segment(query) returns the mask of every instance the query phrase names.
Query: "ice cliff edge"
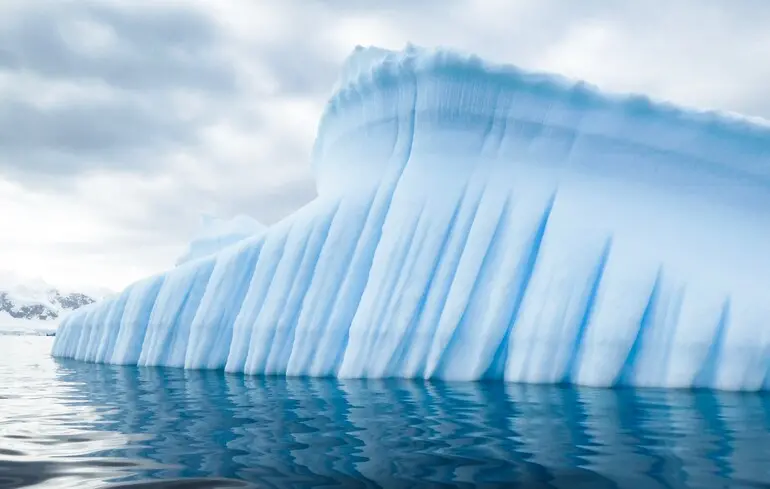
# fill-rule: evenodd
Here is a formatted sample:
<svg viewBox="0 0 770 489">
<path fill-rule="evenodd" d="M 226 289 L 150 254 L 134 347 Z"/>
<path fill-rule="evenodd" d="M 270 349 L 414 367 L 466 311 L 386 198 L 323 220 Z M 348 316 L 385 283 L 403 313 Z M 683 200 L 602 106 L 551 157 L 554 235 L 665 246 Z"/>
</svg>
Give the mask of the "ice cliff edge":
<svg viewBox="0 0 770 489">
<path fill-rule="evenodd" d="M 213 255 L 187 261 L 171 271 L 137 282 L 115 297 L 67 317 L 57 334 L 53 355 L 97 362 L 206 368 L 261 374 L 367 377 L 395 376 L 474 380 L 683 387 L 697 386 L 742 390 L 770 389 L 770 173 L 770 127 L 764 122 L 658 104 L 640 96 L 609 96 L 585 84 L 490 64 L 448 51 L 410 47 L 400 52 L 359 48 L 351 55 L 321 121 L 312 160 L 319 197 L 266 231 Z"/>
</svg>

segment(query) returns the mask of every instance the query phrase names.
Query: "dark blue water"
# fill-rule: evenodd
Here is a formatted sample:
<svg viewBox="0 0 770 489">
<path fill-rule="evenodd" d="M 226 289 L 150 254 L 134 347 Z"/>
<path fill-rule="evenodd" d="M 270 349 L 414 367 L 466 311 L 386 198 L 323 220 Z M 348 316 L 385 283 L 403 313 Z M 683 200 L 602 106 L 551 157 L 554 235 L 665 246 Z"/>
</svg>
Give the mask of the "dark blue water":
<svg viewBox="0 0 770 489">
<path fill-rule="evenodd" d="M 272 488 L 363 487 L 677 488 L 682 487 L 770 487 L 770 399 L 767 395 L 647 390 L 604 390 L 494 384 L 391 381 L 348 381 L 244 377 L 216 372 L 106 366 L 50 359 L 48 354 L 52 338 L 0 337 L 0 487 L 101 487 L 105 485 L 140 487 L 260 487 Z"/>
</svg>

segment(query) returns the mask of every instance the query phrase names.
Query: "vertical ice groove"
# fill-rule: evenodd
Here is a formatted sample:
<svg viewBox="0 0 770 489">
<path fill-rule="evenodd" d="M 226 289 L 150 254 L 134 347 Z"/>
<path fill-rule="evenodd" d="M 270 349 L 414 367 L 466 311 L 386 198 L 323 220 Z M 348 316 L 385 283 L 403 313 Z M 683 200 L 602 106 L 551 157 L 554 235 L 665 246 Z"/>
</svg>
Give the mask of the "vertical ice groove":
<svg viewBox="0 0 770 489">
<path fill-rule="evenodd" d="M 724 328 L 728 327 L 725 305 L 729 300 L 726 291 L 712 284 L 690 283 L 684 296 L 670 344 L 670 350 L 666 360 L 665 373 L 662 382 L 673 388 L 690 388 L 696 384 L 698 375 L 703 369 L 711 354 L 715 354 L 714 347 L 718 348 L 722 340 L 716 340 L 725 333 Z"/>
<path fill-rule="evenodd" d="M 229 351 L 233 324 L 240 309 L 261 248 L 261 241 L 249 240 L 233 248 L 229 248 L 217 256 L 216 263 L 190 328 L 190 334 L 185 356 L 184 367 L 190 369 L 223 368 Z"/>
<path fill-rule="evenodd" d="M 548 271 L 554 271 L 553 258 L 554 241 L 560 239 L 553 236 L 553 217 L 558 189 L 554 189 L 546 202 L 543 216 L 536 229 L 530 249 L 524 248 L 522 255 L 526 257 L 514 276 L 520 275 L 522 280 L 513 291 L 515 299 L 508 308 L 501 308 L 508 320 L 502 323 L 505 327 L 503 336 L 491 363 L 488 364 L 485 377 L 502 377 L 506 380 L 516 382 L 529 380 L 530 368 L 528 359 L 534 356 L 532 362 L 537 363 L 535 371 L 539 376 L 546 373 L 542 366 L 542 347 L 537 340 L 548 341 L 555 324 L 566 319 L 567 299 L 558 295 L 558 290 L 552 290 L 553 283 Z M 547 316 L 550 312 L 545 308 L 550 308 L 561 315 L 557 318 Z M 539 329 L 543 329 L 543 340 L 539 336 Z M 542 381 L 538 376 L 533 381 Z"/>
<path fill-rule="evenodd" d="M 308 374 L 324 376 L 338 373 L 347 347 L 350 327 L 357 311 L 367 283 L 373 260 L 381 238 L 381 227 L 386 217 L 392 197 L 392 192 L 388 192 L 381 205 L 373 200 L 370 209 L 379 208 L 373 214 L 368 210 L 361 234 L 355 242 L 355 247 L 350 261 L 345 265 L 342 275 L 343 279 L 339 290 L 321 318 L 325 320 L 315 328 L 321 334 L 317 349 L 308 352 L 305 358 L 305 364 L 309 366 Z"/>
<path fill-rule="evenodd" d="M 85 349 L 87 345 L 93 322 L 93 318 L 98 312 L 98 308 L 90 308 L 83 319 L 79 333 L 77 345 L 74 351 L 73 359 L 82 360 L 85 354 Z"/>
<path fill-rule="evenodd" d="M 508 217 L 510 196 L 507 195 L 500 209 L 493 229 L 484 247 L 484 251 L 462 308 L 462 311 L 456 321 L 456 325 L 447 335 L 439 336 L 434 342 L 431 349 L 432 358 L 428 358 L 428 366 L 425 373 L 426 377 L 433 377 L 438 371 L 442 378 L 451 379 L 459 374 L 447 372 L 447 363 L 450 358 L 455 359 L 459 348 L 461 352 L 465 343 L 463 340 L 468 339 L 473 333 L 468 331 L 471 327 L 467 324 L 476 320 L 482 314 L 474 308 L 484 299 L 479 297 L 479 291 L 492 282 L 489 269 L 497 260 L 495 245 L 501 241 Z M 459 375 L 475 379 L 472 372 L 468 371 Z M 464 360 L 458 357 L 459 362 Z"/>
<path fill-rule="evenodd" d="M 52 357 L 63 357 L 63 346 L 66 341 L 66 337 L 70 328 L 71 313 L 63 318 L 62 319 L 57 329 L 52 348 Z"/>
<path fill-rule="evenodd" d="M 85 319 L 92 308 L 87 306 L 73 314 L 73 320 L 70 321 L 70 326 L 68 331 L 67 344 L 65 349 L 67 358 L 74 358 L 77 352 L 77 348 L 79 344 Z"/>
<path fill-rule="evenodd" d="M 418 295 L 417 303 L 393 325 L 397 330 L 397 334 L 400 339 L 390 356 L 386 371 L 387 375 L 403 375 L 406 353 L 413 343 L 413 338 L 416 329 L 422 317 L 427 296 L 433 285 L 436 277 L 436 273 L 441 257 L 443 257 L 448 245 L 452 227 L 456 221 L 460 208 L 460 202 L 458 201 L 451 216 L 446 230 L 441 237 L 437 253 L 429 260 L 427 269 L 429 273 L 425 285 Z"/>
<path fill-rule="evenodd" d="M 88 307 L 87 309 L 79 312 L 76 317 L 72 320 L 69 328 L 70 332 L 65 350 L 66 350 L 66 358 L 74 358 L 77 350 L 77 345 L 79 344 L 80 336 L 85 321 L 90 310 Z"/>
<path fill-rule="evenodd" d="M 642 387 L 662 385 L 666 382 L 670 367 L 674 339 L 677 329 L 681 327 L 680 321 L 684 303 L 685 289 L 683 285 L 676 284 L 671 278 L 662 284 L 661 293 L 654 309 L 652 318 L 642 338 L 642 346 L 635 360 L 636 365 L 633 376 L 633 385 Z"/>
<path fill-rule="evenodd" d="M 662 267 L 658 272 L 651 290 L 647 304 L 645 307 L 641 317 L 635 338 L 631 345 L 625 360 L 612 385 L 632 385 L 634 372 L 637 367 L 637 362 L 644 344 L 644 338 L 650 328 L 654 318 L 655 310 L 660 299 L 662 277 Z"/>
<path fill-rule="evenodd" d="M 434 277 L 426 291 L 426 296 L 421 306 L 420 317 L 415 326 L 414 331 L 410 331 L 410 344 L 405 362 L 401 370 L 406 377 L 415 377 L 424 375 L 427 360 L 435 333 L 439 326 L 439 321 L 462 257 L 463 249 L 468 241 L 470 230 L 478 211 L 484 186 L 471 182 L 462 189 L 458 199 L 458 203 L 449 221 L 442 226 L 446 235 L 445 242 L 442 246 L 437 262 L 432 265 Z"/>
<path fill-rule="evenodd" d="M 160 275 L 146 279 L 136 284 L 131 291 L 121 320 L 120 327 L 112 352 L 107 353 L 111 355 L 109 363 L 118 364 L 136 364 L 139 357 L 150 315 L 160 288 L 163 282 L 164 276 Z"/>
<path fill-rule="evenodd" d="M 536 266 L 528 286 L 508 342 L 508 356 L 505 368 L 505 379 L 513 382 L 556 383 L 561 382 L 573 354 L 576 337 L 580 332 L 587 303 L 593 301 L 592 296 L 603 272 L 609 250 L 607 238 L 601 231 L 587 232 L 572 226 L 570 210 L 560 201 L 558 212 L 550 217 L 549 228 L 543 239 Z"/>
<path fill-rule="evenodd" d="M 100 363 L 107 361 L 111 358 L 112 351 L 119 332 L 121 319 L 124 313 L 126 304 L 130 294 L 131 286 L 113 299 L 115 301 L 105 319 L 105 326 L 95 352 L 94 361 Z"/>
<path fill-rule="evenodd" d="M 80 343 L 80 338 L 86 326 L 86 323 L 88 316 L 93 310 L 95 306 L 91 305 L 84 308 L 73 323 L 72 334 L 69 340 L 67 348 L 68 356 L 70 358 L 74 358 L 77 354 L 78 346 Z"/>
<path fill-rule="evenodd" d="M 216 264 L 216 260 L 210 258 L 200 263 L 198 271 L 193 279 L 190 293 L 179 313 L 176 327 L 170 330 L 165 337 L 165 346 L 158 345 L 157 356 L 157 364 L 178 367 L 184 367 L 191 331 L 192 324 L 200 306 L 208 286 Z"/>
<path fill-rule="evenodd" d="M 636 250 L 625 248 L 614 239 L 612 253 L 608 256 L 602 279 L 599 285 L 589 322 L 585 325 L 578 358 L 573 371 L 571 382 L 598 387 L 607 387 L 613 385 L 626 360 L 633 344 L 637 339 L 644 312 L 649 307 L 649 300 L 660 269 L 654 261 L 639 261 Z M 632 273 L 629 273 L 629 260 L 633 260 Z"/>
<path fill-rule="evenodd" d="M 382 270 L 373 268 L 369 276 L 366 289 L 367 295 L 362 296 L 362 300 L 369 299 L 369 303 L 365 303 L 363 308 L 359 308 L 356 312 L 351 323 L 348 345 L 340 370 L 343 376 L 363 376 L 366 372 L 368 364 L 375 354 L 377 333 L 378 329 L 389 326 L 381 323 L 384 309 L 388 303 L 397 280 L 402 273 L 409 250 L 419 226 L 422 210 L 416 216 L 411 219 L 412 223 L 403 223 L 400 236 L 394 247 L 387 256 L 380 256 L 379 263 Z"/>
<path fill-rule="evenodd" d="M 67 335 L 70 327 L 69 325 L 72 317 L 70 312 L 70 315 L 65 316 L 61 321 L 57 329 L 52 348 L 52 357 L 63 357 L 63 346 L 66 340 Z"/>
<path fill-rule="evenodd" d="M 157 364 L 158 358 L 168 346 L 165 340 L 176 330 L 178 317 L 193 292 L 193 281 L 198 270 L 196 263 L 183 265 L 177 269 L 177 273 L 166 279 L 158 294 L 149 322 L 138 364 L 144 366 Z"/>
<path fill-rule="evenodd" d="M 99 311 L 94 318 L 94 324 L 89 337 L 83 360 L 91 362 L 95 361 L 98 351 L 98 347 L 101 343 L 104 333 L 107 329 L 106 319 L 110 312 L 115 306 L 116 301 L 112 298 L 107 298 L 99 305 Z"/>
<path fill-rule="evenodd" d="M 77 346 L 80 341 L 80 335 L 83 323 L 90 310 L 96 306 L 90 305 L 72 312 L 67 316 L 66 321 L 62 326 L 64 326 L 64 331 L 61 331 L 62 327 L 56 332 L 56 343 L 61 345 L 59 348 L 61 352 L 61 356 L 65 358 L 73 358 L 77 350 Z"/>
<path fill-rule="evenodd" d="M 426 354 L 423 376 L 427 378 L 433 377 L 442 356 L 460 324 L 464 315 L 467 311 L 467 305 L 489 247 L 489 241 L 497 231 L 503 206 L 498 205 L 487 214 L 480 211 L 483 205 L 491 200 L 489 187 L 485 186 L 480 189 L 480 194 L 470 197 L 474 203 L 472 213 L 467 226 L 460 230 L 465 236 L 460 248 L 460 255 L 453 273 L 445 301 L 437 321 L 435 331 Z"/>
<path fill-rule="evenodd" d="M 722 312 L 719 319 L 715 333 L 710 344 L 705 358 L 694 378 L 692 387 L 699 387 L 706 388 L 710 387 L 714 384 L 717 367 L 719 363 L 719 355 L 722 348 L 730 317 L 730 302 L 727 298 L 722 307 Z"/>
<path fill-rule="evenodd" d="M 732 295 L 730 305 L 730 319 L 725 330 L 724 340 L 718 356 L 719 360 L 711 387 L 719 389 L 749 391 L 755 391 L 763 387 L 764 379 L 770 356 L 770 333 L 766 326 L 770 308 L 766 299 L 770 293 L 763 284 L 750 291 L 743 290 L 741 294 Z"/>
<path fill-rule="evenodd" d="M 87 306 L 81 310 L 74 313 L 70 328 L 71 332 L 68 338 L 66 349 L 68 359 L 69 358 L 74 358 L 76 354 L 82 332 L 88 315 L 95 306 L 91 305 L 92 306 Z"/>
<path fill-rule="evenodd" d="M 259 314 L 254 324 L 244 369 L 245 373 L 256 374 L 264 374 L 280 318 L 284 311 L 289 292 L 296 276 L 313 229 L 318 223 L 309 228 L 308 223 L 295 223 L 289 232 L 272 282 L 265 300 L 265 304 Z"/>
<path fill-rule="evenodd" d="M 55 357 L 68 358 L 67 346 L 68 340 L 72 335 L 74 320 L 75 315 L 77 311 L 68 314 L 62 321 L 57 330 L 54 340 L 54 344 L 52 350 L 52 355 Z"/>
<path fill-rule="evenodd" d="M 173 312 L 168 323 L 160 321 L 155 316 L 159 310 L 166 312 L 172 308 L 160 300 L 156 302 L 156 306 L 151 315 L 147 331 L 138 363 L 141 366 L 150 366 L 158 364 L 156 358 L 161 355 L 168 347 L 165 340 L 175 331 L 176 316 L 179 314 L 179 310 Z M 179 309 L 183 309 L 188 302 L 192 291 L 192 287 L 188 287 L 187 289 L 178 294 L 180 300 Z M 163 294 L 164 289 L 162 288 L 160 294 Z"/>
<path fill-rule="evenodd" d="M 515 327 L 511 334 L 509 345 L 509 355 L 506 367 L 506 380 L 539 383 L 559 382 L 572 351 L 572 344 L 594 281 L 593 276 L 601 259 L 597 260 L 595 240 L 591 235 L 580 236 L 567 225 L 562 212 L 557 225 L 553 226 L 545 237 L 541 254 L 535 271 L 526 292 Z"/>
<path fill-rule="evenodd" d="M 292 348 L 287 367 L 287 375 L 301 375 L 309 372 L 316 353 L 320 351 L 326 353 L 319 358 L 327 359 L 334 356 L 335 345 L 325 344 L 329 331 L 336 332 L 333 312 L 341 300 L 346 304 L 356 303 L 360 297 L 360 289 L 351 291 L 349 272 L 351 268 L 360 271 L 360 267 L 356 267 L 362 254 L 361 248 L 366 236 L 371 236 L 366 231 L 373 218 L 376 195 L 368 197 L 363 205 L 356 201 L 351 202 L 347 200 L 341 202 L 338 214 L 332 222 L 328 232 L 329 236 L 319 255 L 313 276 L 299 312 Z M 329 290 L 339 289 L 333 296 L 329 298 Z M 356 211 L 360 208 L 360 215 Z"/>
<path fill-rule="evenodd" d="M 770 364 L 769 364 L 767 369 L 765 375 L 763 383 L 761 387 L 761 390 L 766 391 L 770 390 Z M 770 357 L 769 353 L 766 357 L 766 358 Z"/>
<path fill-rule="evenodd" d="M 516 307 L 508 292 L 513 285 L 516 274 L 516 261 L 522 258 L 516 256 L 518 252 L 511 227 L 511 196 L 507 195 L 491 242 L 485 255 L 484 260 L 467 307 L 439 362 L 439 374 L 450 379 L 478 380 L 483 378 L 492 361 L 497 344 L 496 336 L 503 336 L 504 327 L 500 328 L 503 322 L 507 324 L 510 318 L 504 320 L 506 304 Z M 468 324 L 469 316 L 474 324 L 472 329 Z M 497 298 L 499 307 L 494 307 Z"/>
<path fill-rule="evenodd" d="M 84 361 L 87 353 L 88 344 L 95 328 L 96 321 L 95 320 L 99 313 L 99 308 L 94 308 L 88 316 L 88 320 L 85 322 L 84 327 L 81 331 L 81 334 L 79 339 L 78 346 L 74 359 L 81 361 Z"/>
<path fill-rule="evenodd" d="M 61 335 L 61 352 L 62 350 L 61 356 L 65 358 L 72 358 L 73 354 L 73 345 L 79 338 L 79 331 L 83 316 L 87 311 L 88 306 L 87 306 L 71 313 L 68 317 L 64 334 Z M 56 340 L 59 341 L 60 335 L 57 330 Z"/>
<path fill-rule="evenodd" d="M 89 319 L 88 327 L 81 339 L 80 346 L 79 344 L 80 349 L 76 357 L 77 360 L 84 361 L 88 361 L 89 353 L 90 353 L 89 348 L 93 341 L 94 337 L 98 335 L 100 330 L 100 324 L 99 317 L 103 315 L 102 312 L 108 308 L 108 304 L 103 304 L 102 307 L 96 308 Z"/>
<path fill-rule="evenodd" d="M 322 250 L 328 243 L 329 233 L 332 223 L 338 217 L 340 203 L 338 201 L 329 214 L 314 225 L 308 238 L 305 243 L 300 264 L 293 281 L 281 314 L 275 327 L 275 334 L 266 363 L 265 374 L 286 374 L 289 361 L 295 340 L 295 333 L 298 318 L 311 281 L 311 277 L 315 271 Z"/>
<path fill-rule="evenodd" d="M 409 344 L 414 325 L 421 312 L 421 308 L 424 303 L 426 291 L 430 289 L 435 277 L 435 271 L 438 260 L 444 255 L 451 232 L 457 219 L 463 196 L 458 201 L 447 223 L 422 220 L 418 225 L 418 232 L 410 247 L 410 258 L 401 275 L 397 286 L 392 296 L 388 309 L 389 314 L 381 321 L 384 327 L 380 329 L 376 341 L 378 356 L 369 363 L 370 370 L 366 374 L 376 377 L 395 375 L 398 371 L 404 345 Z M 436 232 L 444 227 L 443 233 Z M 432 205 L 428 201 L 427 209 Z"/>
<path fill-rule="evenodd" d="M 482 347 L 482 351 L 494 354 L 490 356 L 481 356 L 482 360 L 476 364 L 477 372 L 483 372 L 481 376 L 486 379 L 503 379 L 505 366 L 508 360 L 508 348 L 511 333 L 517 320 L 526 291 L 532 278 L 555 200 L 555 194 L 553 194 L 545 207 L 541 217 L 536 226 L 529 242 L 524 247 L 524 252 L 510 275 L 509 283 L 499 289 L 511 295 L 502 297 L 503 303 L 493 310 L 491 317 L 483 323 L 489 325 L 489 338 Z"/>
<path fill-rule="evenodd" d="M 267 297 L 286 248 L 289 229 L 282 232 L 272 232 L 267 236 L 256 264 L 254 273 L 246 295 L 233 327 L 233 340 L 230 346 L 225 370 L 229 372 L 240 372 L 244 371 L 254 329 L 265 306 Z"/>
<path fill-rule="evenodd" d="M 261 253 L 261 243 L 253 248 L 253 255 L 248 257 L 248 260 L 238 266 L 243 268 L 245 272 L 241 276 L 236 289 L 237 298 L 232 303 L 233 306 L 228 315 L 224 317 L 219 328 L 216 329 L 216 334 L 210 348 L 212 351 L 217 352 L 216 356 L 209 354 L 209 358 L 206 367 L 209 368 L 224 368 L 233 338 L 234 323 L 240 311 L 242 304 L 255 270 L 257 262 Z"/>
<path fill-rule="evenodd" d="M 294 328 L 293 322 L 299 306 L 296 301 L 301 300 L 299 281 L 304 277 L 309 259 L 314 247 L 311 243 L 318 234 L 322 224 L 317 222 L 313 224 L 305 235 L 303 241 L 294 249 L 290 256 L 292 267 L 291 271 L 285 271 L 279 276 L 280 284 L 277 288 L 282 291 L 279 304 L 273 308 L 269 323 L 260 329 L 264 345 L 259 351 L 261 355 L 252 355 L 253 364 L 258 364 L 257 372 L 266 375 L 285 374 L 285 367 L 281 368 L 282 360 L 278 357 L 283 351 L 283 344 L 286 340 L 290 329 Z M 257 357 L 260 361 L 254 361 Z"/>
<path fill-rule="evenodd" d="M 381 377 L 386 374 L 391 353 L 394 349 L 399 337 L 398 315 L 409 308 L 410 298 L 414 295 L 404 289 L 410 284 L 418 284 L 422 282 L 419 272 L 421 254 L 428 234 L 428 227 L 424 223 L 425 213 L 421 213 L 416 225 L 414 233 L 410 237 L 408 244 L 408 252 L 401 267 L 397 281 L 392 292 L 386 295 L 389 299 L 384 309 L 383 316 L 377 320 L 378 328 L 373 332 L 371 342 L 376 351 L 376 356 L 371 356 L 362 373 L 366 376 Z"/>
<path fill-rule="evenodd" d="M 601 255 L 595 271 L 593 275 L 593 281 L 584 308 L 583 314 L 572 341 L 572 350 L 561 378 L 561 383 L 570 383 L 574 381 L 577 372 L 583 340 L 585 333 L 594 311 L 599 289 L 604 273 L 612 246 L 612 238 L 608 238 Z"/>
<path fill-rule="evenodd" d="M 88 348 L 88 352 L 85 358 L 86 361 L 95 362 L 97 359 L 99 347 L 104 340 L 106 334 L 110 327 L 108 320 L 113 315 L 112 311 L 116 308 L 120 308 L 120 304 L 116 297 L 111 297 L 104 300 L 104 303 L 100 306 L 101 312 L 96 318 L 97 324 L 97 328 L 91 337 Z"/>
<path fill-rule="evenodd" d="M 766 341 L 759 357 L 761 363 L 756 367 L 760 377 L 760 382 L 756 387 L 757 390 L 767 390 L 770 386 L 770 341 Z M 754 388 L 751 384 L 751 376 L 747 375 L 745 379 L 744 385 L 748 385 Z M 764 376 L 762 373 L 764 370 Z"/>
</svg>

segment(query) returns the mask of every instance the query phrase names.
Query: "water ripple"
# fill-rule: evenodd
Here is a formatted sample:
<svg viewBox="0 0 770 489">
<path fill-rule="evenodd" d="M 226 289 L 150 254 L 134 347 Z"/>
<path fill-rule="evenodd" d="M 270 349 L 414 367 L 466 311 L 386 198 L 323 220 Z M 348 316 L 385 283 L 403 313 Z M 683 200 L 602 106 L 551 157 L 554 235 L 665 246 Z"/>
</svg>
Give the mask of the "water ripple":
<svg viewBox="0 0 770 489">
<path fill-rule="evenodd" d="M 0 365 L 0 487 L 294 487 L 456 487 L 601 488 L 770 487 L 770 397 L 762 394 L 647 390 L 602 390 L 487 383 L 430 383 L 398 380 L 354 381 L 249 377 L 218 372 L 112 366 L 53 360 L 48 356 L 51 338 L 3 338 Z"/>
</svg>

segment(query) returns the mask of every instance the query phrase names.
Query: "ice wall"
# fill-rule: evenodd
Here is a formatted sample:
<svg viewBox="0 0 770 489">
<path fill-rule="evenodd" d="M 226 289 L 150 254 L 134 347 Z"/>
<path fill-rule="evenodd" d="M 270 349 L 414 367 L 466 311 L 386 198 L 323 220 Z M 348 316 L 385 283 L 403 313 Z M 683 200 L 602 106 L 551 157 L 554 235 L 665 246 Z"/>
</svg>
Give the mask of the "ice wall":
<svg viewBox="0 0 770 489">
<path fill-rule="evenodd" d="M 207 215 L 203 215 L 201 222 L 201 228 L 195 238 L 190 242 L 182 255 L 177 261 L 177 265 L 218 253 L 228 247 L 247 239 L 264 233 L 266 227 L 249 216 L 239 215 L 231 219 L 223 219 Z"/>
<path fill-rule="evenodd" d="M 743 390 L 770 389 L 770 128 L 766 123 L 713 113 L 698 113 L 650 101 L 642 96 L 610 96 L 584 84 L 485 63 L 477 58 L 410 47 L 401 52 L 359 48 L 351 55 L 321 121 L 312 160 L 319 198 L 258 236 L 130 287 L 116 299 L 77 312 L 63 321 L 56 338 L 54 355 L 102 362 L 217 368 L 246 373 L 352 377 L 425 377 L 457 380 L 494 379 L 525 382 L 685 387 L 696 386 Z"/>
</svg>

